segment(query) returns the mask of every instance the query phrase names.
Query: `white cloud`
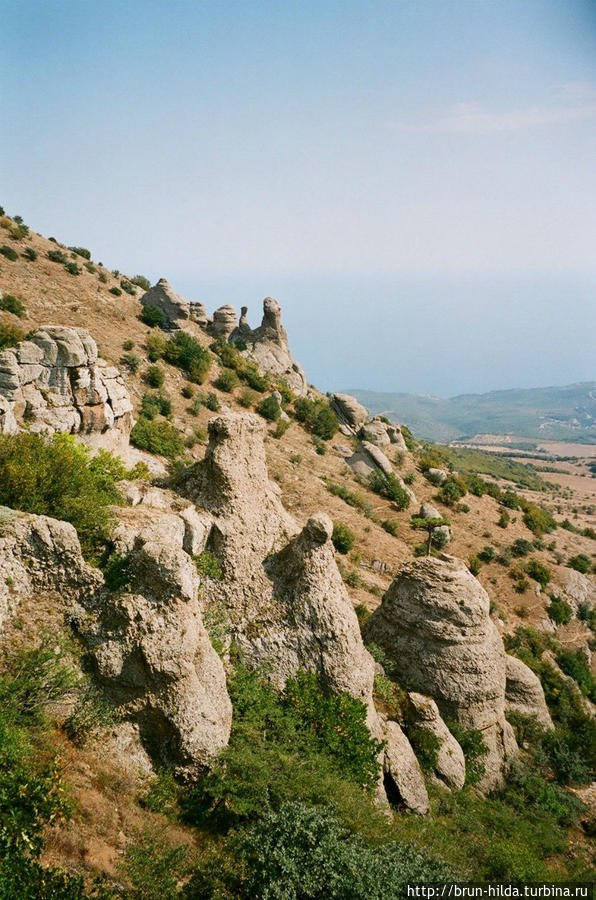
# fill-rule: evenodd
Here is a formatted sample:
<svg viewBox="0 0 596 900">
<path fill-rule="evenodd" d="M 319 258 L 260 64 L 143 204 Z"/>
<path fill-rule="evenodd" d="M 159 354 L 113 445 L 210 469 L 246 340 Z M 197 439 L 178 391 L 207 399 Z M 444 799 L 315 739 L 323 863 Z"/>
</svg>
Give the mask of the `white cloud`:
<svg viewBox="0 0 596 900">
<path fill-rule="evenodd" d="M 432 121 L 415 125 L 402 124 L 399 128 L 418 133 L 456 133 L 485 134 L 518 131 L 540 126 L 561 124 L 574 121 L 588 120 L 596 117 L 596 87 L 585 83 L 568 83 L 558 87 L 553 94 L 557 102 L 508 111 L 497 111 L 488 109 L 477 103 L 459 103 L 450 108 L 444 115 Z"/>
</svg>

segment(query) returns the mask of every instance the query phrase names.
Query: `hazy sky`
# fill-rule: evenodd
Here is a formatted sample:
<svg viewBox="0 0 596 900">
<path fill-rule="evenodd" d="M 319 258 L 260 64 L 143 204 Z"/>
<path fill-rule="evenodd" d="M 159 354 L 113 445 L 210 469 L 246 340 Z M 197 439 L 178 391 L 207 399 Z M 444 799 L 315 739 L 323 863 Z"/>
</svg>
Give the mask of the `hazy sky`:
<svg viewBox="0 0 596 900">
<path fill-rule="evenodd" d="M 45 235 L 92 248 L 94 258 L 132 274 L 168 277 L 176 289 L 211 309 L 226 302 L 248 305 L 252 324 L 259 323 L 261 299 L 269 293 L 281 300 L 293 350 L 314 383 L 324 389 L 352 386 L 442 394 L 596 380 L 596 0 L 237 0 L 44 0 L 0 1 L 4 37 L 1 57 L 1 204 Z"/>
</svg>

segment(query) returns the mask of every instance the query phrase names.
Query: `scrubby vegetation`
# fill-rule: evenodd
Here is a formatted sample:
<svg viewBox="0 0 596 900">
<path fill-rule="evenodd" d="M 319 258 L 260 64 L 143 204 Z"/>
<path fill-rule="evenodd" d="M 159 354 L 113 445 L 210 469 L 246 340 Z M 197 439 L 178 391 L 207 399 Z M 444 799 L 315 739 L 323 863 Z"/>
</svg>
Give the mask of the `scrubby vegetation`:
<svg viewBox="0 0 596 900">
<path fill-rule="evenodd" d="M 13 295 L 9 294 L 3 294 L 0 298 L 0 309 L 11 313 L 21 318 L 25 315 L 26 309 L 24 304 L 20 299 Z"/>
<path fill-rule="evenodd" d="M 355 536 L 353 532 L 345 523 L 339 522 L 335 522 L 333 525 L 332 541 L 336 550 L 340 553 L 345 555 L 353 548 L 355 540 Z"/>
<path fill-rule="evenodd" d="M 165 421 L 153 421 L 142 416 L 136 423 L 131 431 L 130 440 L 134 447 L 174 460 L 184 452 L 184 442 L 180 433 L 174 426 Z"/>
<path fill-rule="evenodd" d="M 297 420 L 301 422 L 316 436 L 326 441 L 331 439 L 337 432 L 339 428 L 339 424 L 336 416 L 328 402 L 322 399 L 312 400 L 301 397 L 294 401 L 294 412 Z"/>
<path fill-rule="evenodd" d="M 399 479 L 393 474 L 387 474 L 377 469 L 369 475 L 369 487 L 376 493 L 392 501 L 395 506 L 398 510 L 403 510 L 408 508 L 410 504 L 410 498 L 407 492 L 403 487 Z"/>
<path fill-rule="evenodd" d="M 25 333 L 19 326 L 6 322 L 0 321 L 0 351 L 10 347 L 13 347 L 25 338 Z"/>
</svg>

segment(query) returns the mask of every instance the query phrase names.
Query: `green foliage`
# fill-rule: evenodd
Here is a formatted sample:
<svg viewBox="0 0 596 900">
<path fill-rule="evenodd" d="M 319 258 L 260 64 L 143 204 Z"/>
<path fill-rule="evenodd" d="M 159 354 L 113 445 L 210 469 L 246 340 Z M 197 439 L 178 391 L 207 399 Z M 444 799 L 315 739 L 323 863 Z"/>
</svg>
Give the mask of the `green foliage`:
<svg viewBox="0 0 596 900">
<path fill-rule="evenodd" d="M 345 555 L 351 550 L 354 545 L 355 540 L 355 536 L 353 532 L 345 523 L 339 522 L 335 522 L 333 526 L 332 541 L 336 550 L 340 553 Z"/>
<path fill-rule="evenodd" d="M 120 297 L 122 295 L 122 291 L 118 288 L 116 287 L 112 287 L 109 289 L 109 293 L 116 297 Z"/>
<path fill-rule="evenodd" d="M 482 568 L 482 562 L 478 556 L 474 555 L 470 555 L 468 559 L 468 568 L 472 575 L 477 576 Z"/>
<path fill-rule="evenodd" d="M 187 799 L 187 816 L 193 821 L 209 820 L 214 823 L 226 824 L 259 817 L 269 802 L 275 808 L 285 801 L 297 799 L 309 803 L 323 803 L 333 799 L 343 806 L 351 796 L 361 798 L 361 813 L 368 807 L 365 791 L 372 792 L 377 778 L 380 744 L 372 739 L 366 725 L 366 706 L 345 693 L 338 695 L 327 694 L 320 688 L 315 675 L 302 673 L 289 680 L 284 693 L 280 695 L 256 672 L 251 672 L 239 665 L 227 682 L 234 709 L 232 732 L 229 745 L 222 753 L 212 772 L 203 779 Z"/>
<path fill-rule="evenodd" d="M 11 313 L 21 318 L 23 317 L 26 311 L 26 308 L 22 301 L 15 296 L 10 294 L 2 294 L 0 297 L 0 309 Z"/>
<path fill-rule="evenodd" d="M 412 434 L 411 430 L 406 426 L 402 424 L 400 427 L 401 433 L 403 437 L 406 444 L 407 449 L 411 452 L 413 452 L 417 449 L 418 443 Z"/>
<path fill-rule="evenodd" d="M 164 770 L 151 779 L 145 792 L 140 796 L 139 801 L 142 807 L 156 813 L 160 813 L 167 816 L 175 816 L 179 811 L 179 802 L 181 795 L 181 789 L 171 772 Z"/>
<path fill-rule="evenodd" d="M 137 275 L 129 280 L 130 282 L 145 291 L 149 291 L 151 287 L 149 280 L 145 277 L 141 275 Z"/>
<path fill-rule="evenodd" d="M 66 270 L 72 275 L 76 276 L 81 274 L 82 270 L 81 269 L 76 262 L 72 261 L 68 261 L 65 265 Z"/>
<path fill-rule="evenodd" d="M 521 538 L 514 541 L 511 547 L 511 552 L 514 556 L 519 557 L 523 557 L 528 555 L 532 551 L 533 547 L 532 543 L 522 538 Z"/>
<path fill-rule="evenodd" d="M 369 847 L 328 810 L 289 800 L 276 809 L 266 808 L 262 820 L 227 839 L 222 853 L 204 857 L 191 878 L 186 893 L 187 900 L 255 900 L 259 898 L 271 900 L 401 900 L 408 882 L 447 880 L 449 873 L 443 863 L 404 843 L 389 843 L 379 847 Z"/>
<path fill-rule="evenodd" d="M 40 515 L 46 515 L 71 522 L 77 530 L 83 551 L 88 559 L 95 559 L 108 538 L 112 521 L 108 506 L 122 502 L 116 486 L 117 475 L 122 479 L 126 470 L 120 461 L 104 450 L 91 460 L 87 450 L 70 435 L 55 435 L 50 438 L 24 432 L 16 435 L 0 436 L 0 504 Z"/>
<path fill-rule="evenodd" d="M 506 528 L 510 521 L 510 515 L 506 511 L 502 511 L 497 522 L 497 525 L 502 528 Z"/>
<path fill-rule="evenodd" d="M 398 510 L 404 510 L 408 508 L 410 504 L 410 498 L 407 492 L 403 487 L 399 479 L 393 473 L 387 474 L 378 469 L 374 469 L 370 474 L 369 479 L 369 487 L 376 493 L 392 501 Z"/>
<path fill-rule="evenodd" d="M 430 556 L 437 533 L 437 529 L 443 526 L 449 526 L 449 521 L 441 517 L 422 517 L 414 516 L 411 520 L 411 528 L 419 530 L 426 530 L 428 537 L 426 551 Z"/>
<path fill-rule="evenodd" d="M 143 323 L 152 328 L 161 327 L 165 324 L 165 314 L 161 308 L 150 304 L 143 305 L 140 318 Z"/>
<path fill-rule="evenodd" d="M 16 261 L 18 258 L 18 253 L 12 248 L 6 245 L 2 245 L 0 248 L 0 254 L 10 261 Z"/>
<path fill-rule="evenodd" d="M 135 374 L 140 367 L 142 361 L 140 357 L 136 354 L 127 352 L 122 356 L 121 360 L 122 364 L 126 367 L 131 374 Z"/>
<path fill-rule="evenodd" d="M 337 432 L 339 428 L 339 424 L 336 415 L 331 409 L 328 402 L 322 399 L 312 400 L 301 396 L 294 401 L 294 410 L 297 420 L 303 423 L 307 429 L 320 438 L 326 441 L 331 439 Z"/>
<path fill-rule="evenodd" d="M 466 785 L 473 785 L 478 783 L 484 775 L 485 769 L 485 764 L 484 760 L 488 753 L 488 749 L 484 743 L 481 731 L 464 729 L 456 720 L 447 719 L 446 724 L 450 731 L 462 748 L 466 763 Z"/>
<path fill-rule="evenodd" d="M 479 560 L 484 563 L 489 563 L 493 561 L 496 557 L 496 553 L 495 548 L 487 544 L 477 555 Z"/>
<path fill-rule="evenodd" d="M 158 388 L 162 386 L 164 382 L 164 370 L 159 366 L 154 364 L 149 366 L 143 376 L 143 379 L 147 385 L 154 388 Z"/>
<path fill-rule="evenodd" d="M 166 341 L 160 334 L 150 334 L 146 339 L 145 344 L 149 361 L 155 363 L 164 356 Z"/>
<path fill-rule="evenodd" d="M 194 391 L 193 387 L 189 384 L 182 386 L 181 393 L 182 397 L 186 399 L 191 399 L 194 395 Z"/>
<path fill-rule="evenodd" d="M 449 506 L 454 506 L 467 492 L 466 484 L 464 480 L 455 476 L 451 475 L 443 485 L 438 493 L 438 497 L 441 502 Z"/>
<path fill-rule="evenodd" d="M 263 394 L 270 386 L 270 377 L 266 374 L 262 374 L 257 365 L 244 357 L 240 352 L 240 345 L 235 346 L 222 340 L 217 340 L 211 346 L 211 350 L 217 355 L 224 366 L 235 371 L 239 379 L 256 391 Z"/>
<path fill-rule="evenodd" d="M 121 289 L 130 295 L 134 296 L 136 292 L 134 287 L 131 282 L 125 279 L 120 280 L 120 285 Z"/>
<path fill-rule="evenodd" d="M 438 754 L 441 745 L 437 736 L 431 731 L 418 726 L 408 726 L 407 731 L 407 736 L 423 771 L 427 773 L 432 773 L 435 769 L 437 764 Z"/>
<path fill-rule="evenodd" d="M 38 257 L 38 253 L 31 247 L 26 247 L 24 250 L 22 255 L 29 261 L 35 261 Z"/>
<path fill-rule="evenodd" d="M 551 579 L 551 571 L 547 566 L 535 558 L 531 558 L 525 565 L 525 569 L 528 575 L 534 580 L 540 584 L 543 589 L 547 586 Z"/>
<path fill-rule="evenodd" d="M 142 416 L 131 431 L 130 439 L 133 446 L 151 453 L 173 459 L 181 455 L 184 449 L 184 442 L 178 430 L 166 421 L 154 422 Z"/>
<path fill-rule="evenodd" d="M 25 334 L 19 326 L 9 323 L 0 321 L 0 351 L 14 346 L 25 339 Z"/>
<path fill-rule="evenodd" d="M 565 600 L 555 597 L 554 597 L 548 607 L 547 610 L 549 617 L 558 625 L 568 624 L 571 620 L 573 611 L 570 605 Z"/>
<path fill-rule="evenodd" d="M 66 255 L 60 250 L 51 250 L 46 254 L 49 260 L 60 264 L 64 264 L 68 261 Z"/>
<path fill-rule="evenodd" d="M 384 530 L 388 533 L 395 537 L 399 534 L 399 522 L 395 519 L 387 519 L 381 523 Z"/>
<path fill-rule="evenodd" d="M 580 553 L 570 558 L 568 562 L 568 566 L 583 574 L 586 574 L 590 572 L 592 568 L 592 563 L 590 559 L 586 554 Z"/>
<path fill-rule="evenodd" d="M 99 282 L 104 284 L 107 283 L 108 279 L 105 273 L 101 272 L 100 272 L 98 276 L 98 278 Z"/>
<path fill-rule="evenodd" d="M 232 369 L 223 367 L 225 368 L 221 368 L 218 376 L 213 383 L 215 387 L 225 392 L 230 392 L 239 385 L 239 379 L 235 371 Z"/>
<path fill-rule="evenodd" d="M 284 419 L 280 418 L 277 422 L 273 435 L 276 439 L 280 439 L 286 432 L 290 426 L 290 422 Z"/>
<path fill-rule="evenodd" d="M 169 363 L 176 366 L 186 372 L 192 381 L 199 384 L 203 383 L 211 365 L 211 357 L 208 351 L 191 335 L 183 331 L 179 331 L 168 340 L 163 351 L 163 357 Z"/>
<path fill-rule="evenodd" d="M 574 651 L 561 651 L 556 658 L 558 664 L 562 670 L 564 672 L 575 680 L 584 696 L 588 697 L 591 701 L 596 703 L 596 679 L 593 675 L 584 653 L 580 650 Z"/>
<path fill-rule="evenodd" d="M 410 486 L 414 484 L 416 480 L 416 472 L 410 471 L 403 476 L 403 480 L 406 485 Z"/>
<path fill-rule="evenodd" d="M 171 416 L 172 402 L 170 396 L 165 391 L 161 391 L 155 394 L 144 394 L 141 402 L 140 415 L 150 420 L 154 419 L 156 415 L 160 414 L 165 417 Z"/>
<path fill-rule="evenodd" d="M 123 350 L 127 351 L 131 351 L 134 347 L 135 343 L 132 339 L 128 339 L 123 342 Z"/>
<path fill-rule="evenodd" d="M 538 491 L 547 491 L 551 486 L 542 479 L 533 466 L 516 461 L 505 456 L 501 453 L 461 447 L 441 447 L 440 452 L 442 459 L 441 465 L 457 471 L 467 478 L 485 474 L 497 479 L 502 479 L 514 483 L 520 487 Z"/>
<path fill-rule="evenodd" d="M 91 253 L 88 249 L 81 247 L 76 247 L 74 246 L 67 248 L 71 251 L 77 255 L 87 260 L 91 260 Z"/>
<path fill-rule="evenodd" d="M 371 507 L 359 494 L 355 493 L 344 486 L 330 481 L 326 477 L 322 477 L 325 486 L 332 495 L 337 496 L 349 505 L 362 511 L 367 517 L 371 517 L 372 513 Z"/>
<path fill-rule="evenodd" d="M 546 533 L 554 531 L 558 525 L 550 513 L 541 507 L 526 500 L 520 497 L 519 502 L 520 506 L 523 511 L 523 520 L 526 527 L 536 535 L 541 536 Z"/>
<path fill-rule="evenodd" d="M 258 393 L 249 388 L 244 388 L 241 392 L 238 398 L 239 404 L 244 408 L 250 408 L 257 401 L 258 397 Z"/>
<path fill-rule="evenodd" d="M 131 567 L 130 558 L 128 555 L 121 555 L 117 553 L 112 553 L 107 562 L 103 568 L 104 580 L 105 584 L 110 590 L 115 591 L 124 589 L 129 590 L 132 588 L 134 577 Z"/>
<path fill-rule="evenodd" d="M 256 411 L 268 421 L 276 422 L 280 419 L 281 413 L 280 407 L 277 401 L 272 395 L 263 399 L 259 404 Z"/>
<path fill-rule="evenodd" d="M 219 399 L 215 393 L 209 392 L 203 402 L 207 409 L 214 412 L 219 411 L 220 407 Z"/>
<path fill-rule="evenodd" d="M 358 621 L 359 625 L 362 630 L 371 615 L 371 611 L 363 604 L 359 602 L 354 608 Z"/>
<path fill-rule="evenodd" d="M 86 262 L 85 261 L 84 266 L 87 272 L 94 274 L 97 272 L 97 269 L 95 265 L 94 265 L 90 262 Z"/>
<path fill-rule="evenodd" d="M 221 580 L 224 576 L 219 562 L 217 558 L 212 552 L 205 550 L 200 554 L 193 557 L 197 570 L 202 576 L 215 580 Z"/>
<path fill-rule="evenodd" d="M 133 898 L 140 900 L 175 900 L 180 897 L 178 885 L 190 871 L 187 845 L 168 846 L 165 831 L 154 832 L 138 833 L 136 840 L 127 846 L 122 866 L 122 870 L 133 886 Z"/>
</svg>

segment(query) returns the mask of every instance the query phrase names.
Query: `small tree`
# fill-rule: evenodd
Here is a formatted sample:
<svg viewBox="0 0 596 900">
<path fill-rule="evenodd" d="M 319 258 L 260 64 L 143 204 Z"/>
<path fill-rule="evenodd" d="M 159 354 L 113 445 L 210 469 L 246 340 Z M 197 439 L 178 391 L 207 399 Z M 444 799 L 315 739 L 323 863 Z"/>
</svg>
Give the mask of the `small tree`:
<svg viewBox="0 0 596 900">
<path fill-rule="evenodd" d="M 443 526 L 449 526 L 449 521 L 440 517 L 413 517 L 411 521 L 412 527 L 416 529 L 426 530 L 428 534 L 427 552 L 427 556 L 431 556 L 433 537 L 433 535 L 436 529 Z"/>
</svg>

